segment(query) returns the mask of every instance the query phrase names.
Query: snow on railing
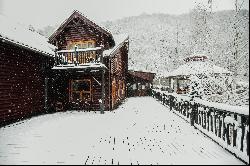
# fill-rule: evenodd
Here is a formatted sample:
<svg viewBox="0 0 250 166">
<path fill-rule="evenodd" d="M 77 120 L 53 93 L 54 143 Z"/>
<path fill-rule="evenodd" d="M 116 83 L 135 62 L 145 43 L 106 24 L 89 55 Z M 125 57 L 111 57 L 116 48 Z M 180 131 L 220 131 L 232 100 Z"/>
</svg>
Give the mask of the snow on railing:
<svg viewBox="0 0 250 166">
<path fill-rule="evenodd" d="M 75 50 L 61 50 L 56 52 L 56 56 L 55 57 L 56 61 L 55 62 L 55 66 L 64 65 L 74 65 L 76 66 L 80 64 L 93 63 L 98 63 L 102 62 L 103 58 L 103 52 L 102 47 L 98 47 L 94 48 L 90 48 L 82 49 L 75 48 Z"/>
<path fill-rule="evenodd" d="M 192 102 L 190 97 L 176 94 L 169 93 L 158 90 L 152 90 L 152 96 L 160 101 L 164 105 L 169 106 L 170 110 L 177 114 L 189 122 L 194 126 L 212 139 L 216 142 L 221 146 L 229 151 L 242 160 L 249 164 L 249 108 L 242 107 L 236 106 L 231 106 L 224 104 L 209 102 L 200 99 L 196 99 Z"/>
</svg>

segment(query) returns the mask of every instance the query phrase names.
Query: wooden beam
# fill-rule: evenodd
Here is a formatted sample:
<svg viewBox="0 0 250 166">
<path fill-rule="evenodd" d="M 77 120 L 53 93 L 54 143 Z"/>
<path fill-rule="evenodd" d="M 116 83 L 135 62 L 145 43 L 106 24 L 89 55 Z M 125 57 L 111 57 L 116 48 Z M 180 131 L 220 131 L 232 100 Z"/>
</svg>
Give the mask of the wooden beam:
<svg viewBox="0 0 250 166">
<path fill-rule="evenodd" d="M 103 85 L 93 76 L 92 75 L 93 80 L 97 82 L 96 83 L 100 86 Z"/>
<path fill-rule="evenodd" d="M 103 114 L 104 114 L 105 105 L 104 107 L 105 103 L 105 68 L 102 68 L 102 89 L 101 100 L 100 105 L 101 103 L 100 107 L 101 105 L 101 112 L 100 110 L 101 114 Z"/>
</svg>

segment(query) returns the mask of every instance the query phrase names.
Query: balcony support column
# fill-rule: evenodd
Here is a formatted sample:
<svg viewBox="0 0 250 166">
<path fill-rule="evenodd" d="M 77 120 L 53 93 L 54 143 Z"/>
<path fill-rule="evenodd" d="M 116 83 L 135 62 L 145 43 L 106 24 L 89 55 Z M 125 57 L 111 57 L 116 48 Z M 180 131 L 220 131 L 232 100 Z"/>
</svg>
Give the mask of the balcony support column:
<svg viewBox="0 0 250 166">
<path fill-rule="evenodd" d="M 75 64 L 76 67 L 79 63 L 78 60 L 78 58 L 77 45 L 76 47 L 75 45 L 75 53 L 76 61 L 74 62 Z"/>
<path fill-rule="evenodd" d="M 101 87 L 102 91 L 101 93 L 100 108 L 100 113 L 103 114 L 104 114 L 105 106 L 105 68 L 103 68 L 101 69 L 102 79 Z"/>
<path fill-rule="evenodd" d="M 105 96 L 106 98 L 105 93 L 105 69 L 103 66 L 101 70 L 102 74 L 101 72 L 102 76 L 102 82 L 101 87 L 102 85 L 101 90 L 102 88 L 101 102 L 100 101 L 101 107 L 100 105 L 101 109 L 100 111 L 102 115 L 103 113 L 104 115 L 105 103 Z M 101 57 L 100 59 L 102 64 L 104 63 L 103 56 L 103 47 L 101 46 L 102 47 L 101 52 Z"/>
</svg>

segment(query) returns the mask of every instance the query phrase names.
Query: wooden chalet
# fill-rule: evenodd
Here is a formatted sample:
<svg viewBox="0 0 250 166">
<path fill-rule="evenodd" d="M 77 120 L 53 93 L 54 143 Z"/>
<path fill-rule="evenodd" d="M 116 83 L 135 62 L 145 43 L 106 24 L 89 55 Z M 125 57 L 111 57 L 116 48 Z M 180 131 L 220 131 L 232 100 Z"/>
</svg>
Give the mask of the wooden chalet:
<svg viewBox="0 0 250 166">
<path fill-rule="evenodd" d="M 51 108 L 57 110 L 68 110 L 77 109 L 77 110 L 100 111 L 111 110 L 117 107 L 126 97 L 127 92 L 126 83 L 126 77 L 128 70 L 128 59 L 129 39 L 127 35 L 114 36 L 106 29 L 98 25 L 79 12 L 75 11 L 69 16 L 49 38 L 49 42 L 57 47 L 54 66 L 50 76 L 51 77 L 50 82 L 51 88 L 49 92 L 50 97 Z"/>
<path fill-rule="evenodd" d="M 31 31 L 28 27 L 24 27 L 14 21 L 10 18 L 0 15 L 0 24 L 1 22 L 0 31 L 0 77 L 0 126 L 1 126 L 38 114 L 44 113 L 48 111 L 48 97 L 47 93 L 48 89 L 48 76 L 49 70 L 53 65 L 54 46 L 48 43 L 46 38 L 35 32 Z"/>
<path fill-rule="evenodd" d="M 128 75 L 128 95 L 129 97 L 142 96 L 149 96 L 151 92 L 151 88 L 153 84 L 153 81 L 155 77 L 155 73 L 148 72 L 138 71 L 129 70 Z"/>
</svg>

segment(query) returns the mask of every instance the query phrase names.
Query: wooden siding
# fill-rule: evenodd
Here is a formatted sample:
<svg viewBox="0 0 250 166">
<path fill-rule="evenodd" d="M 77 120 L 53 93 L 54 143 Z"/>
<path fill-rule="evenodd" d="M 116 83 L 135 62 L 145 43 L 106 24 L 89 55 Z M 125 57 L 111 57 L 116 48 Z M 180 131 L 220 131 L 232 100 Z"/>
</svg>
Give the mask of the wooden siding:
<svg viewBox="0 0 250 166">
<path fill-rule="evenodd" d="M 110 86 L 111 92 L 110 91 L 111 100 L 111 104 L 110 104 L 112 109 L 116 108 L 127 96 L 127 90 L 126 86 L 127 82 L 126 76 L 128 71 L 128 46 L 125 42 L 124 45 L 119 49 L 111 55 L 110 60 L 110 82 L 111 82 Z"/>
<path fill-rule="evenodd" d="M 45 101 L 45 87 L 46 67 L 48 67 L 50 63 L 49 58 L 34 52 L 13 45 L 9 43 L 4 42 L 0 40 L 0 124 L 1 126 L 15 121 L 29 117 L 36 114 L 44 113 Z"/>
<path fill-rule="evenodd" d="M 55 45 L 57 42 L 58 49 L 60 50 L 64 50 L 68 49 L 68 43 L 73 42 L 84 41 L 88 41 L 90 40 L 95 41 L 97 47 L 104 45 L 104 49 L 109 49 L 110 47 L 109 40 L 108 36 L 100 32 L 93 27 L 87 24 L 81 20 L 76 20 L 79 21 L 76 25 L 76 21 L 72 21 L 66 26 L 64 30 L 59 36 L 56 40 Z"/>
<path fill-rule="evenodd" d="M 102 82 L 101 79 L 101 71 L 98 71 L 94 73 L 90 73 L 89 71 L 82 72 L 78 72 L 74 71 L 70 72 L 62 70 L 54 70 L 52 74 L 51 73 L 51 78 L 50 99 L 52 104 L 52 108 L 56 111 L 56 105 L 58 102 L 63 104 L 63 111 L 75 109 L 79 110 L 94 111 L 100 111 L 100 106 L 99 99 L 101 99 L 101 92 L 102 94 L 101 86 L 98 84 Z M 82 105 L 78 108 L 77 109 L 69 99 L 70 95 L 69 91 L 70 87 L 70 80 L 83 80 L 85 79 L 90 79 L 91 81 L 92 97 L 92 101 L 89 102 L 90 106 L 86 106 Z M 108 93 L 109 91 L 108 86 L 105 86 L 106 99 L 105 110 L 109 110 L 108 97 Z M 108 82 L 108 73 L 106 73 L 105 80 L 105 82 Z"/>
</svg>

